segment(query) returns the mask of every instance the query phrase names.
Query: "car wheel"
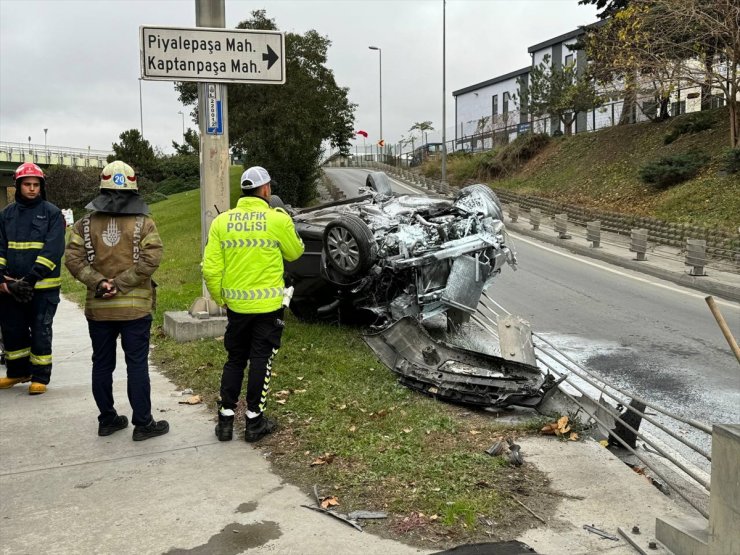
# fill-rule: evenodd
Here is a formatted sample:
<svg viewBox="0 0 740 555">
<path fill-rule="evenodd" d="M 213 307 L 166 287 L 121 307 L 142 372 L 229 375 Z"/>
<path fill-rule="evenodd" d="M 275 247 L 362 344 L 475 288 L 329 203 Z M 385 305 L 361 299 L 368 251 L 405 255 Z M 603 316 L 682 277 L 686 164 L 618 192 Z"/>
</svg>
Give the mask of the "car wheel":
<svg viewBox="0 0 740 555">
<path fill-rule="evenodd" d="M 281 198 L 277 195 L 272 194 L 271 196 L 270 194 L 269 205 L 272 208 L 280 208 L 284 209 L 286 208 L 284 203 Z"/>
<path fill-rule="evenodd" d="M 344 214 L 332 221 L 326 226 L 323 236 L 323 245 L 327 264 L 343 276 L 352 277 L 363 273 L 374 264 L 377 253 L 377 248 L 372 231 L 362 219 L 352 214 Z"/>
<path fill-rule="evenodd" d="M 473 184 L 460 189 L 456 196 L 456 201 L 470 194 L 475 193 L 479 194 L 490 200 L 493 205 L 494 212 L 490 214 L 503 222 L 504 220 L 504 214 L 501 202 L 495 192 L 489 187 L 483 184 Z"/>
<path fill-rule="evenodd" d="M 383 195 L 392 196 L 393 192 L 387 176 L 384 172 L 370 172 L 366 179 L 366 186 Z"/>
</svg>

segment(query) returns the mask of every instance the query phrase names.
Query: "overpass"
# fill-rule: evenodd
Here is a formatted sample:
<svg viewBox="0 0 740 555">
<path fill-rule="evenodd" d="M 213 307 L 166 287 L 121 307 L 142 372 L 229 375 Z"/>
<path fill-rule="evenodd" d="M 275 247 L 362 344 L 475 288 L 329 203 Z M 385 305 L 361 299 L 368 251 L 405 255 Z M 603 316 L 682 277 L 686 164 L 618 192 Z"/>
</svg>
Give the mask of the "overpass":
<svg viewBox="0 0 740 555">
<path fill-rule="evenodd" d="M 13 175 L 16 168 L 24 162 L 32 162 L 44 169 L 54 165 L 62 165 L 75 168 L 90 167 L 102 169 L 107 163 L 107 157 L 113 152 L 89 149 L 82 149 L 66 147 L 7 142 L 0 141 L 0 208 L 4 207 L 14 196 L 14 190 L 1 190 L 4 188 L 8 189 L 13 187 Z"/>
</svg>

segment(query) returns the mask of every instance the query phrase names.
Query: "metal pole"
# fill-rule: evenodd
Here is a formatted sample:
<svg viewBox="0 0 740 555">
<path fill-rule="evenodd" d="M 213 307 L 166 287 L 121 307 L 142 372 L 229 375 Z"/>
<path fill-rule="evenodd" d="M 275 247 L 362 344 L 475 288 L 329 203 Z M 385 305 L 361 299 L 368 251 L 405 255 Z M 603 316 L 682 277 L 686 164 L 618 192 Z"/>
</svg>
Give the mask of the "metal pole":
<svg viewBox="0 0 740 555">
<path fill-rule="evenodd" d="M 44 128 L 44 134 L 45 140 L 44 147 L 45 145 L 45 150 L 47 150 L 47 136 L 48 128 Z"/>
<path fill-rule="evenodd" d="M 138 78 L 139 82 L 139 86 L 140 106 L 140 127 L 142 139 L 144 138 L 143 115 L 143 111 L 142 88 L 142 78 Z"/>
<path fill-rule="evenodd" d="M 182 111 L 178 111 L 178 115 L 179 113 L 182 117 L 182 130 L 183 146 L 184 146 L 186 141 L 185 138 L 185 129 L 184 116 L 184 112 Z"/>
<path fill-rule="evenodd" d="M 380 147 L 379 142 L 383 140 L 383 128 L 382 105 L 382 48 L 375 46 L 369 46 L 368 48 L 372 50 L 377 50 L 379 54 L 379 118 L 380 134 L 378 144 L 378 152 L 380 152 Z"/>
<path fill-rule="evenodd" d="M 442 162 L 441 173 L 442 181 L 446 182 L 447 149 L 446 144 L 446 0 L 443 0 L 443 37 L 442 84 L 443 82 L 442 89 L 443 102 L 442 111 Z"/>
<path fill-rule="evenodd" d="M 198 83 L 199 113 L 201 139 L 200 162 L 201 236 L 201 253 L 206 245 L 210 225 L 218 214 L 229 209 L 230 205 L 229 176 L 229 146 L 227 89 L 224 84 Z M 225 28 L 225 0 L 195 0 L 196 16 L 196 27 Z M 216 98 L 220 98 L 222 109 L 222 134 L 207 133 L 208 94 L 209 88 L 216 93 Z M 220 308 L 215 306 L 203 284 L 201 298 L 196 300 L 190 310 L 191 314 L 206 312 L 213 314 L 220 314 Z"/>
</svg>

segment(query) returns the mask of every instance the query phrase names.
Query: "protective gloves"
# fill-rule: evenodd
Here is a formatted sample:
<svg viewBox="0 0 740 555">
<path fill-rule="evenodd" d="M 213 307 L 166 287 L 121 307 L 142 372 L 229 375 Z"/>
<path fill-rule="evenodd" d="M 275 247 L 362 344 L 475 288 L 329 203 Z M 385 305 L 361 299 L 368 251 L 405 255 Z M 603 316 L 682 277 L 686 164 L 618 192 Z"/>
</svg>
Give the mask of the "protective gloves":
<svg viewBox="0 0 740 555">
<path fill-rule="evenodd" d="M 34 287 L 25 281 L 19 280 L 21 281 L 16 281 L 6 282 L 4 285 L 8 293 L 19 303 L 27 303 L 32 300 L 34 293 Z"/>
</svg>

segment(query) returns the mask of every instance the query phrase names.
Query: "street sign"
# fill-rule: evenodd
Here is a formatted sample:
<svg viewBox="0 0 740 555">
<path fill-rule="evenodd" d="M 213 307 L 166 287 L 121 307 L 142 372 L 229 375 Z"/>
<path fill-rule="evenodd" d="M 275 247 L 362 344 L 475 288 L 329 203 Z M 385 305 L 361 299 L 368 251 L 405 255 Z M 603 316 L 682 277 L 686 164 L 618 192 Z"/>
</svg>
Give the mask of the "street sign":
<svg viewBox="0 0 740 555">
<path fill-rule="evenodd" d="M 140 26 L 141 77 L 145 80 L 154 80 L 262 84 L 284 84 L 286 79 L 285 72 L 285 45 L 284 34 L 277 31 L 255 30 L 241 30 L 199 27 L 195 28 L 183 28 L 152 26 Z"/>
<path fill-rule="evenodd" d="M 384 147 L 385 145 L 385 143 L 383 139 L 382 139 L 378 141 L 377 144 L 380 147 Z"/>
<path fill-rule="evenodd" d="M 206 133 L 213 135 L 223 135 L 223 115 L 221 95 L 221 87 L 209 82 L 207 86 L 208 91 L 206 107 L 207 107 Z"/>
</svg>

